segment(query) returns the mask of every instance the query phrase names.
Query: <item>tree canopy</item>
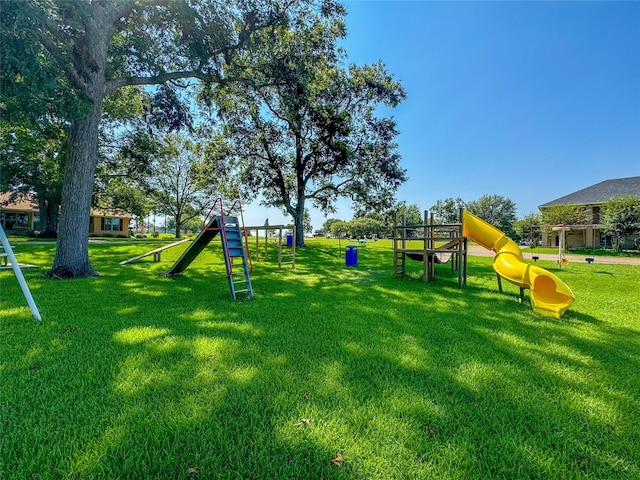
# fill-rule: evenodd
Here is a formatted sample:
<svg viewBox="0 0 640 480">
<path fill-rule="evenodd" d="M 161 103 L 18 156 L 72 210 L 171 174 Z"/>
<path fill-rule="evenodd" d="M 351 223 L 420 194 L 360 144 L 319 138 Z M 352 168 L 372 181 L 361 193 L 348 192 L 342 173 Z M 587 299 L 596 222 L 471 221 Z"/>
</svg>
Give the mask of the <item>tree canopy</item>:
<svg viewBox="0 0 640 480">
<path fill-rule="evenodd" d="M 628 235 L 640 233 L 640 197 L 628 195 L 613 198 L 602 204 L 600 211 L 600 220 L 603 226 L 603 230 L 614 237 L 616 248 L 620 251 L 623 247 L 625 239 Z"/>
<path fill-rule="evenodd" d="M 10 41 L 2 43 L 3 71 L 6 59 L 11 60 L 12 70 L 2 77 L 3 94 L 1 104 L 5 113 L 10 102 L 17 103 L 34 93 L 33 87 L 41 84 L 40 78 L 52 78 L 56 84 L 70 93 L 63 98 L 70 105 L 67 114 L 60 114 L 69 122 L 57 246 L 52 271 L 75 277 L 95 274 L 88 257 L 88 238 L 86 228 L 90 212 L 97 158 L 98 132 L 105 97 L 122 87 L 134 85 L 155 85 L 153 107 L 162 113 L 169 129 L 188 123 L 190 119 L 178 92 L 183 79 L 215 83 L 241 79 L 228 77 L 227 70 L 237 52 L 251 46 L 252 33 L 268 25 L 286 23 L 288 14 L 300 6 L 302 1 L 255 0 L 250 2 L 213 0 L 112 0 L 103 2 L 84 0 L 27 0 L 4 3 L 1 11 L 3 31 L 10 32 Z M 38 59 L 42 56 L 43 61 L 26 61 L 25 48 Z"/>
<path fill-rule="evenodd" d="M 504 232 L 508 237 L 515 238 L 516 234 L 514 228 L 514 224 L 516 220 L 516 207 L 513 201 L 500 195 L 484 195 L 478 199 L 467 203 L 467 209 L 475 215 Z"/>
<path fill-rule="evenodd" d="M 216 170 L 217 164 L 208 162 L 202 152 L 203 146 L 184 134 L 179 135 L 173 134 L 165 137 L 162 145 L 152 161 L 150 174 L 148 182 L 150 196 L 157 211 L 171 216 L 174 221 L 176 238 L 181 238 L 181 227 L 193 218 L 200 217 L 207 213 L 207 208 L 211 206 L 211 199 L 220 195 L 219 180 L 224 177 L 224 173 Z"/>
<path fill-rule="evenodd" d="M 542 238 L 542 216 L 539 214 L 531 213 L 516 221 L 514 225 L 515 231 L 519 238 L 524 241 L 533 248 L 537 246 Z"/>
<path fill-rule="evenodd" d="M 562 225 L 583 225 L 593 222 L 591 210 L 587 207 L 578 205 L 555 205 L 541 210 L 542 220 L 543 224 L 548 228 L 553 226 Z"/>
<path fill-rule="evenodd" d="M 457 198 L 448 198 L 444 200 L 438 200 L 431 208 L 435 218 L 435 221 L 439 223 L 454 223 L 460 221 L 460 208 L 466 208 L 466 203 L 459 197 Z"/>
<path fill-rule="evenodd" d="M 405 179 L 405 172 L 399 165 L 400 160 L 395 139 L 398 133 L 393 119 L 376 115 L 379 107 L 394 108 L 405 98 L 405 92 L 380 63 L 365 66 L 345 65 L 343 53 L 337 46 L 337 40 L 345 36 L 344 8 L 335 4 L 324 10 L 325 16 L 306 14 L 299 15 L 289 28 L 278 27 L 256 33 L 261 48 L 252 50 L 245 56 L 247 64 L 253 65 L 254 78 L 252 88 L 242 84 L 225 84 L 203 92 L 203 99 L 217 102 L 221 119 L 225 124 L 224 135 L 231 144 L 235 162 L 247 192 L 254 196 L 261 195 L 264 204 L 280 207 L 293 217 L 296 226 L 296 245 L 303 246 L 303 215 L 308 201 L 326 213 L 332 212 L 336 200 L 341 197 L 351 198 L 357 204 L 375 208 L 390 207 L 396 189 Z"/>
</svg>

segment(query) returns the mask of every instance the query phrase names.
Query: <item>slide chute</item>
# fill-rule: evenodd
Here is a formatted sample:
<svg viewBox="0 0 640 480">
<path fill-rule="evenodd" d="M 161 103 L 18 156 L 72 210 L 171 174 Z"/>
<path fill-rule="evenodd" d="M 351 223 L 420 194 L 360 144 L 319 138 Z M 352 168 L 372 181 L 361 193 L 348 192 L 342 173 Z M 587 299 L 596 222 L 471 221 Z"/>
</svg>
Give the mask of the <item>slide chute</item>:
<svg viewBox="0 0 640 480">
<path fill-rule="evenodd" d="M 526 288 L 532 290 L 530 295 L 533 311 L 543 315 L 559 318 L 574 301 L 574 296 L 571 290 L 562 280 L 552 273 L 540 267 L 524 262 L 521 251 L 517 244 L 498 229 L 469 212 L 463 211 L 463 235 L 487 249 L 494 251 L 496 255 L 493 263 L 493 267 L 497 274 L 519 287 Z"/>
</svg>

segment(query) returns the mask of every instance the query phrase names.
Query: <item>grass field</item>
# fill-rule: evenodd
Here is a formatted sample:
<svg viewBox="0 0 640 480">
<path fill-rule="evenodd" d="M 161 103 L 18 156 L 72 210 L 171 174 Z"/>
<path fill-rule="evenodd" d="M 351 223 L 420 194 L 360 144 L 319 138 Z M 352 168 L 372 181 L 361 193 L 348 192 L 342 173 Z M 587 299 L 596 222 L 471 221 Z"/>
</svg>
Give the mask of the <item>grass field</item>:
<svg viewBox="0 0 640 480">
<path fill-rule="evenodd" d="M 118 262 L 157 247 L 159 243 L 91 244 L 90 257 L 101 277 L 64 281 L 44 279 L 54 254 L 54 245 L 18 244 L 19 260 L 42 268 L 23 270 L 44 321 L 34 322 L 12 271 L 0 271 L 0 478 L 211 479 L 432 479 L 639 479 L 640 470 L 640 266 L 571 263 L 560 271 L 553 262 L 537 262 L 568 282 L 577 300 L 560 320 L 534 315 L 528 301 L 517 302 L 518 287 L 505 285 L 505 294 L 498 293 L 490 258 L 470 257 L 468 286 L 461 290 L 449 265 L 437 265 L 435 282 L 419 282 L 421 264 L 413 263 L 410 278 L 393 278 L 390 241 L 370 242 L 358 251 L 359 266 L 346 268 L 336 240 L 314 239 L 297 252 L 296 267 L 278 270 L 272 247 L 270 262 L 257 262 L 252 277 L 255 300 L 237 303 L 230 298 L 219 245 L 211 245 L 180 278 L 161 277 L 186 245 L 167 250 L 158 264 L 148 258 L 122 267 Z"/>
</svg>

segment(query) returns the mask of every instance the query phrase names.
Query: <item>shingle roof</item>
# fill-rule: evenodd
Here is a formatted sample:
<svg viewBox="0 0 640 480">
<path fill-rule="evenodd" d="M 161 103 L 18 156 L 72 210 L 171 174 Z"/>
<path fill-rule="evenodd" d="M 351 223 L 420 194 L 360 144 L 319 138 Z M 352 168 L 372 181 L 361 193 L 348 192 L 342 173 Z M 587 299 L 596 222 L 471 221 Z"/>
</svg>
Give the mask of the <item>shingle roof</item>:
<svg viewBox="0 0 640 480">
<path fill-rule="evenodd" d="M 39 207 L 36 195 L 28 193 L 22 194 L 16 194 L 16 198 L 12 199 L 12 192 L 0 192 L 0 208 L 9 211 L 23 211 L 37 213 L 39 212 Z M 105 217 L 110 217 L 133 218 L 131 214 L 121 209 L 99 208 L 94 208 L 90 211 L 92 216 Z"/>
<path fill-rule="evenodd" d="M 26 194 L 14 193 L 15 198 L 12 200 L 12 192 L 0 192 L 0 208 L 11 210 L 31 212 L 37 212 L 39 208 L 36 198 L 31 194 Z"/>
<path fill-rule="evenodd" d="M 601 204 L 615 197 L 630 195 L 634 195 L 640 197 L 640 176 L 607 180 L 556 199 L 541 205 L 537 208 L 542 208 L 560 205 L 582 205 Z"/>
</svg>

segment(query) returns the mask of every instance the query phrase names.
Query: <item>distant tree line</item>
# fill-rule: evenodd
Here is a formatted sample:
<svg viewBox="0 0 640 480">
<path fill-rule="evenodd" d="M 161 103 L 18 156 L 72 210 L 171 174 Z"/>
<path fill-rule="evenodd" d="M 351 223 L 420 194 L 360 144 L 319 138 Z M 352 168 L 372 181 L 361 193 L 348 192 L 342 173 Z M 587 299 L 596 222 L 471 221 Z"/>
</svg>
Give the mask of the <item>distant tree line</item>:
<svg viewBox="0 0 640 480">
<path fill-rule="evenodd" d="M 499 195 L 485 195 L 468 203 L 459 198 L 449 198 L 435 202 L 429 212 L 429 216 L 433 215 L 434 223 L 440 224 L 460 222 L 459 209 L 466 209 L 502 231 L 516 242 L 534 246 L 539 245 L 544 235 L 549 234 L 554 226 L 563 225 L 569 227 L 594 223 L 590 209 L 584 206 L 560 205 L 547 208 L 541 213 L 530 213 L 519 219 L 516 216 L 516 204 L 511 200 Z M 355 238 L 373 237 L 380 238 L 391 237 L 394 225 L 400 215 L 405 215 L 405 224 L 410 227 L 416 227 L 424 224 L 424 214 L 417 205 L 401 202 L 383 212 L 372 212 L 359 215 L 349 221 L 333 218 L 326 220 L 321 229 L 316 231 L 316 235 L 346 236 Z M 620 196 L 603 203 L 600 209 L 599 225 L 604 234 L 614 237 L 614 247 L 620 251 L 626 237 L 640 233 L 640 199 L 636 196 Z M 416 235 L 421 233 L 416 228 Z"/>
</svg>

